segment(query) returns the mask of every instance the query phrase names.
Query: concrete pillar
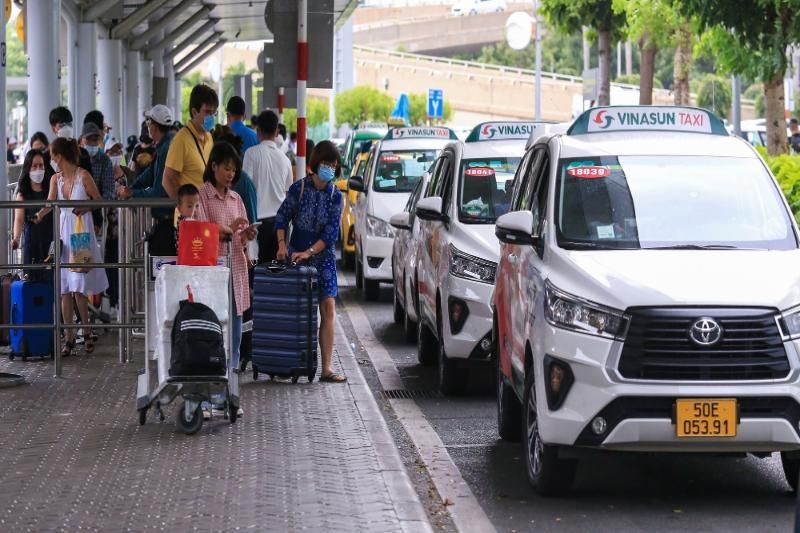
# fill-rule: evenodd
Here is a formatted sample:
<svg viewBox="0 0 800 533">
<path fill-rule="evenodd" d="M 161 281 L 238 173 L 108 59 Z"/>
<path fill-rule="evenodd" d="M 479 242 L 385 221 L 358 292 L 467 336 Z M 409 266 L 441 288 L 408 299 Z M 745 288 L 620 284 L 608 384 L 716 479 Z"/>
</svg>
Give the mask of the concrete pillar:
<svg viewBox="0 0 800 533">
<path fill-rule="evenodd" d="M 122 42 L 118 40 L 105 39 L 97 41 L 98 67 L 99 110 L 103 113 L 106 121 L 113 129 L 113 135 L 119 139 L 124 126 L 122 118 Z"/>
<path fill-rule="evenodd" d="M 84 115 L 96 107 L 97 74 L 96 65 L 96 58 L 97 36 L 95 23 L 80 23 L 78 30 L 77 50 L 79 55 L 75 66 L 77 81 L 76 105 L 73 111 L 77 120 L 81 120 Z"/>
<path fill-rule="evenodd" d="M 60 65 L 58 49 L 60 24 L 59 20 L 60 0 L 27 0 L 26 34 L 35 35 L 36 39 L 28 39 L 29 69 L 28 115 L 30 133 L 42 131 L 52 136 L 48 118 L 51 109 L 61 104 L 60 95 Z"/>
<path fill-rule="evenodd" d="M 138 112 L 139 91 L 140 91 L 138 71 L 139 69 L 139 53 L 133 49 L 126 52 L 126 66 L 124 90 L 125 128 L 123 136 L 125 138 L 130 135 L 138 135 L 140 123 L 143 119 Z M 120 139 L 123 143 L 125 139 Z"/>
<path fill-rule="evenodd" d="M 63 17 L 66 27 L 66 36 L 67 52 L 66 56 L 67 64 L 67 74 L 68 86 L 67 90 L 68 100 L 68 108 L 74 112 L 78 109 L 78 98 L 79 87 L 78 68 L 77 64 L 78 58 L 78 43 L 79 23 L 75 13 L 71 7 L 67 9 L 68 4 L 65 3 L 62 7 L 64 8 Z"/>
<path fill-rule="evenodd" d="M 173 116 L 177 113 L 175 97 L 175 78 L 174 65 L 172 61 L 167 61 L 165 64 L 165 75 L 167 79 L 167 107 L 173 110 Z"/>
<path fill-rule="evenodd" d="M 165 74 L 164 69 L 163 53 L 160 53 L 155 55 L 152 59 L 153 69 L 153 77 L 164 77 Z M 161 30 L 154 39 L 157 41 L 162 41 L 165 37 L 165 31 Z"/>
<path fill-rule="evenodd" d="M 181 78 L 175 77 L 175 100 L 174 119 L 183 122 L 182 117 L 183 104 L 182 97 L 182 86 L 183 86 Z"/>
<path fill-rule="evenodd" d="M 153 68 L 152 61 L 148 60 L 142 60 L 139 62 L 138 75 L 139 79 L 138 112 L 138 116 L 142 121 L 143 113 L 150 110 L 153 107 L 152 98 Z"/>
</svg>

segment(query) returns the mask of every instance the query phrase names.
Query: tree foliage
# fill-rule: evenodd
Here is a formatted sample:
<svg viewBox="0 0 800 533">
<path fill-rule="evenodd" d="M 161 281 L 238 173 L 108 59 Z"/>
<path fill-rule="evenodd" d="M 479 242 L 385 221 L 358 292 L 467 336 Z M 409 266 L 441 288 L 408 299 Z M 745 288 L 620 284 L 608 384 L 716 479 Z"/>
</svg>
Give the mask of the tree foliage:
<svg viewBox="0 0 800 533">
<path fill-rule="evenodd" d="M 411 125 L 424 125 L 427 121 L 427 95 L 420 93 L 412 93 L 408 95 L 409 99 L 409 120 Z M 443 119 L 444 122 L 448 122 L 452 118 L 453 110 L 452 105 L 449 101 L 445 100 L 444 104 Z"/>
<path fill-rule="evenodd" d="M 708 75 L 701 80 L 697 96 L 697 106 L 710 110 L 722 118 L 727 118 L 731 108 L 732 96 L 730 82 L 728 79 L 712 75 Z"/>
<path fill-rule="evenodd" d="M 386 121 L 393 110 L 394 102 L 390 95 L 378 89 L 367 86 L 357 86 L 352 89 L 338 93 L 335 98 L 336 122 L 340 125 L 347 123 L 353 126 L 365 121 Z"/>
<path fill-rule="evenodd" d="M 615 83 L 635 85 L 639 85 L 640 81 L 640 74 L 633 74 L 631 76 L 623 75 L 614 79 Z M 664 87 L 663 83 L 655 76 L 653 82 L 655 88 L 661 89 L 665 88 Z"/>
<path fill-rule="evenodd" d="M 580 31 L 568 33 L 552 31 L 543 26 L 542 51 L 542 65 L 544 70 L 561 74 L 580 76 L 583 68 L 582 51 L 582 39 Z M 535 69 L 535 46 L 529 46 L 522 50 L 513 50 L 505 43 L 500 43 L 496 45 L 484 47 L 479 55 L 466 58 L 483 63 L 504 65 L 518 68 Z"/>
<path fill-rule="evenodd" d="M 316 98 L 308 98 L 306 107 L 307 121 L 307 127 L 316 127 L 328 122 L 329 116 L 329 107 L 328 100 Z M 284 123 L 289 131 L 296 131 L 297 117 L 297 110 L 293 108 L 284 110 Z"/>
</svg>

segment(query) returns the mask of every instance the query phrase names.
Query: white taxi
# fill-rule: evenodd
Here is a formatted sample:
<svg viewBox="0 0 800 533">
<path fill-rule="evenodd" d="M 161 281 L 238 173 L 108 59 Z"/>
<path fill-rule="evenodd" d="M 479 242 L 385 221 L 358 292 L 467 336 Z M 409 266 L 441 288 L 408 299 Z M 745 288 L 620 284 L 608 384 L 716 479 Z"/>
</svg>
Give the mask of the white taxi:
<svg viewBox="0 0 800 533">
<path fill-rule="evenodd" d="M 514 173 L 525 150 L 526 140 L 537 130 L 543 130 L 548 124 L 529 122 L 489 122 L 477 125 L 464 142 L 451 143 L 444 149 L 431 170 L 432 177 L 427 196 L 417 203 L 416 214 L 421 221 L 416 275 L 419 306 L 418 360 L 423 363 L 439 361 L 439 387 L 444 394 L 456 394 L 464 391 L 463 362 L 489 364 L 491 353 L 492 310 L 491 303 L 496 266 L 499 258 L 499 244 L 494 232 L 495 219 L 509 210 Z"/>
<path fill-rule="evenodd" d="M 364 175 L 351 178 L 348 183 L 351 190 L 359 192 L 356 207 L 355 239 L 356 243 L 356 286 L 363 289 L 367 300 L 377 300 L 379 296 L 379 283 L 392 281 L 391 255 L 395 230 L 388 222 L 389 218 L 402 210 L 419 179 L 432 163 L 441 149 L 449 142 L 458 138 L 453 131 L 445 127 L 405 127 L 390 129 L 383 139 L 373 145 Z"/>
<path fill-rule="evenodd" d="M 416 288 L 417 284 L 416 276 L 420 233 L 420 222 L 416 215 L 416 204 L 424 195 L 430 180 L 430 173 L 426 172 L 418 182 L 403 211 L 394 215 L 390 219 L 390 223 L 396 230 L 393 246 L 392 263 L 394 286 L 394 323 L 403 324 L 407 342 L 412 342 L 417 340 L 418 301 Z"/>
<path fill-rule="evenodd" d="M 729 136 L 721 120 L 705 110 L 680 107 L 598 107 L 579 116 L 566 134 L 539 139 L 526 153 L 517 173 L 511 211 L 497 220 L 496 233 L 503 244 L 496 283 L 494 341 L 499 366 L 497 401 L 499 434 L 508 440 L 522 437 L 528 478 L 535 490 L 548 495 L 569 489 L 575 474 L 576 448 L 597 448 L 622 451 L 781 454 L 788 483 L 796 489 L 800 465 L 800 262 L 797 225 L 775 179 L 753 148 L 741 139 Z"/>
</svg>

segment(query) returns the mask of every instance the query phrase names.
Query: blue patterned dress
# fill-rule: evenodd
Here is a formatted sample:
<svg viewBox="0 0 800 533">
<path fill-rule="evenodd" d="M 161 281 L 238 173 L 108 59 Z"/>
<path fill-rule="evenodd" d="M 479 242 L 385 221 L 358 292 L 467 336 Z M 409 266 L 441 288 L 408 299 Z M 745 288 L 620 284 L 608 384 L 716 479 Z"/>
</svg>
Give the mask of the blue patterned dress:
<svg viewBox="0 0 800 533">
<path fill-rule="evenodd" d="M 277 212 L 275 223 L 275 230 L 283 229 L 287 232 L 291 222 L 292 228 L 288 249 L 289 254 L 306 251 L 319 240 L 323 240 L 326 245 L 324 250 L 310 258 L 309 264 L 317 269 L 319 276 L 319 300 L 336 297 L 338 293 L 336 266 L 335 244 L 339 232 L 342 204 L 342 195 L 333 182 L 327 184 L 326 189 L 318 190 L 315 186 L 313 180 L 310 176 L 294 183 L 290 188 L 284 201 Z"/>
</svg>

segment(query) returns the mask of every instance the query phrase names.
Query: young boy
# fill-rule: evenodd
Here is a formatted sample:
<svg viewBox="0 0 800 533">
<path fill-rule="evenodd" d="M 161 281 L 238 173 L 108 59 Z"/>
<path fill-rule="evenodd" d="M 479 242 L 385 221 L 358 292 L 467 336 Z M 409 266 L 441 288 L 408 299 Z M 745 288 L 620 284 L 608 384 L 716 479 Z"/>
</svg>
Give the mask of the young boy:
<svg viewBox="0 0 800 533">
<path fill-rule="evenodd" d="M 149 243 L 150 245 L 150 255 L 155 256 L 177 256 L 177 242 L 178 228 L 181 220 L 194 216 L 200 218 L 199 211 L 200 207 L 199 190 L 193 185 L 187 184 L 179 188 L 178 195 L 178 203 L 173 220 L 159 221 L 153 226 Z"/>
<path fill-rule="evenodd" d="M 178 212 L 178 221 L 187 218 L 191 218 L 193 215 L 196 219 L 200 214 L 195 211 L 200 208 L 200 199 L 198 190 L 193 184 L 185 184 L 180 187 L 177 192 L 178 200 L 177 210 Z"/>
</svg>

